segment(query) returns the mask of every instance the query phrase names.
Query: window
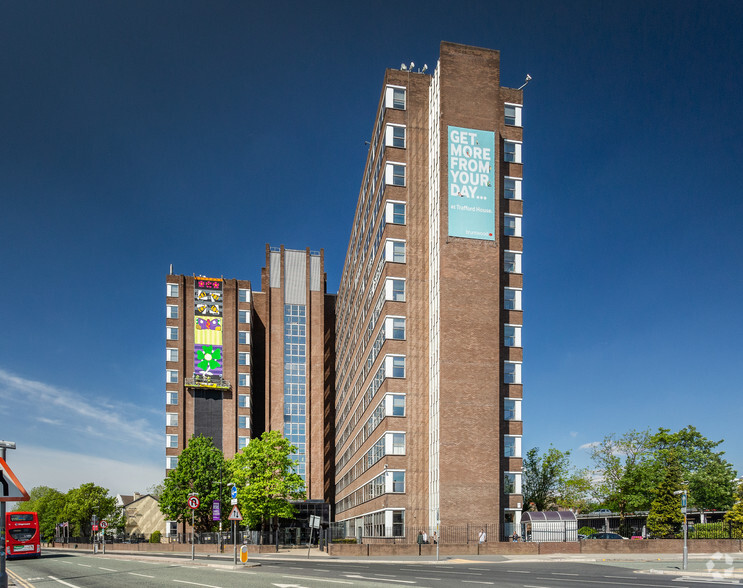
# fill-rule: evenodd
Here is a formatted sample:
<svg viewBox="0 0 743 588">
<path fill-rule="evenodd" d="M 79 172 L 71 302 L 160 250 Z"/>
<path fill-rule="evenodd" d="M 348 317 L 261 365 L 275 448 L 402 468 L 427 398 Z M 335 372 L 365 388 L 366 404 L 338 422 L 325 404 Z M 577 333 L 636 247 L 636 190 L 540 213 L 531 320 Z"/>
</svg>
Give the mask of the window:
<svg viewBox="0 0 743 588">
<path fill-rule="evenodd" d="M 405 492 L 405 471 L 391 471 L 392 479 L 392 493 L 401 493 Z"/>
<path fill-rule="evenodd" d="M 405 148 L 406 130 L 405 126 L 388 124 L 386 128 L 385 137 L 385 145 L 400 148 Z"/>
<path fill-rule="evenodd" d="M 386 261 L 391 261 L 397 263 L 405 263 L 406 259 L 405 250 L 405 241 L 387 239 L 385 249 L 385 257 Z"/>
<path fill-rule="evenodd" d="M 166 382 L 169 383 L 178 383 L 178 370 L 166 370 Z"/>
<path fill-rule="evenodd" d="M 238 376 L 238 386 L 240 386 L 245 387 L 250 386 L 249 378 L 249 374 L 247 373 L 239 373 Z"/>
<path fill-rule="evenodd" d="M 522 218 L 520 215 L 506 214 L 504 216 L 504 234 L 508 236 L 522 237 L 521 226 L 521 222 Z"/>
<path fill-rule="evenodd" d="M 245 436 L 239 436 L 238 439 L 238 450 L 241 450 L 248 446 L 249 441 L 249 437 Z"/>
<path fill-rule="evenodd" d="M 387 163 L 386 165 L 385 182 L 387 185 L 404 186 L 406 185 L 405 180 L 405 164 L 395 163 Z"/>
<path fill-rule="evenodd" d="M 405 433 L 391 433 L 392 442 L 391 455 L 405 455 Z"/>
<path fill-rule="evenodd" d="M 177 319 L 178 317 L 178 306 L 176 305 L 166 305 L 166 318 L 171 319 Z"/>
<path fill-rule="evenodd" d="M 250 408 L 250 396 L 247 394 L 239 394 L 238 397 L 238 406 L 241 408 Z"/>
<path fill-rule="evenodd" d="M 166 426 L 178 426 L 178 413 L 166 413 Z"/>
<path fill-rule="evenodd" d="M 521 115 L 522 111 L 522 106 L 516 104 L 506 103 L 504 107 L 504 114 L 505 124 L 508 126 L 522 126 L 522 119 Z"/>
<path fill-rule="evenodd" d="M 404 110 L 406 106 L 406 93 L 405 88 L 391 86 L 387 86 L 385 94 L 385 107 Z"/>
<path fill-rule="evenodd" d="M 521 347 L 521 325 L 515 325 L 506 324 L 504 327 L 504 345 L 507 347 Z"/>
<path fill-rule="evenodd" d="M 405 510 L 397 510 L 392 512 L 392 536 L 404 536 L 405 520 Z"/>
<path fill-rule="evenodd" d="M 504 140 L 504 161 L 507 162 L 518 163 L 522 163 L 521 148 L 522 147 L 521 142 L 514 141 Z"/>
<path fill-rule="evenodd" d="M 393 301 L 405 301 L 405 280 L 397 278 L 386 278 L 386 299 Z"/>
<path fill-rule="evenodd" d="M 238 418 L 238 427 L 243 429 L 250 428 L 249 416 L 245 415 L 239 415 Z"/>
<path fill-rule="evenodd" d="M 391 416 L 405 416 L 405 395 L 392 395 L 392 405 Z"/>
<path fill-rule="evenodd" d="M 241 302 L 250 302 L 250 290 L 248 289 L 238 289 L 238 301 Z"/>
<path fill-rule="evenodd" d="M 504 457 L 521 457 L 521 436 L 504 435 Z"/>
<path fill-rule="evenodd" d="M 166 361 L 171 362 L 177 362 L 178 360 L 178 349 L 176 348 L 166 348 Z"/>
<path fill-rule="evenodd" d="M 169 297 L 178 297 L 179 295 L 179 285 L 177 284 L 167 283 L 166 286 L 166 295 Z"/>
<path fill-rule="evenodd" d="M 250 336 L 249 331 L 239 331 L 238 334 L 238 343 L 242 345 L 246 345 L 250 344 Z"/>
<path fill-rule="evenodd" d="M 178 435 L 169 434 L 167 435 L 166 436 L 166 448 L 178 448 Z"/>
<path fill-rule="evenodd" d="M 521 384 L 521 363 L 519 362 L 504 361 L 504 383 L 509 384 Z"/>
<path fill-rule="evenodd" d="M 166 469 L 170 470 L 175 469 L 177 468 L 178 462 L 178 458 L 174 456 L 167 456 L 166 459 Z"/>
<path fill-rule="evenodd" d="M 169 405 L 177 405 L 178 403 L 178 392 L 168 391 L 166 393 L 166 404 Z"/>
<path fill-rule="evenodd" d="M 521 190 L 521 184 L 522 182 L 521 178 L 507 177 L 504 178 L 504 194 L 504 198 L 509 199 L 520 200 L 522 199 Z"/>
<path fill-rule="evenodd" d="M 506 494 L 521 494 L 521 474 L 517 473 L 506 472 L 504 475 L 503 492 Z"/>
<path fill-rule="evenodd" d="M 166 327 L 166 339 L 169 340 L 178 340 L 178 327 L 172 327 L 168 326 L 170 327 Z"/>
<path fill-rule="evenodd" d="M 521 252 L 511 251 L 504 251 L 504 271 L 507 273 L 522 273 L 521 264 L 522 255 Z"/>
<path fill-rule="evenodd" d="M 403 317 L 386 317 L 385 322 L 385 330 L 386 338 L 389 339 L 404 340 L 406 335 L 406 327 L 405 329 L 406 319 Z"/>
<path fill-rule="evenodd" d="M 517 399 L 510 399 L 506 398 L 508 399 L 504 399 L 504 420 L 509 421 L 513 420 L 517 421 L 521 420 L 521 400 Z"/>
<path fill-rule="evenodd" d="M 238 322 L 241 324 L 249 324 L 250 322 L 250 311 L 248 310 L 238 310 Z"/>
<path fill-rule="evenodd" d="M 509 310 L 522 310 L 521 301 L 521 296 L 522 292 L 521 289 L 514 288 L 510 288 L 506 287 L 504 290 L 504 309 Z"/>
<path fill-rule="evenodd" d="M 247 352 L 238 352 L 238 365 L 245 366 L 251 365 L 250 364 L 249 353 Z"/>
<path fill-rule="evenodd" d="M 387 356 L 387 376 L 395 378 L 405 378 L 405 356 Z"/>
<path fill-rule="evenodd" d="M 404 225 L 406 222 L 406 204 L 402 202 L 387 201 L 385 205 L 385 222 L 389 224 L 395 224 Z"/>
</svg>

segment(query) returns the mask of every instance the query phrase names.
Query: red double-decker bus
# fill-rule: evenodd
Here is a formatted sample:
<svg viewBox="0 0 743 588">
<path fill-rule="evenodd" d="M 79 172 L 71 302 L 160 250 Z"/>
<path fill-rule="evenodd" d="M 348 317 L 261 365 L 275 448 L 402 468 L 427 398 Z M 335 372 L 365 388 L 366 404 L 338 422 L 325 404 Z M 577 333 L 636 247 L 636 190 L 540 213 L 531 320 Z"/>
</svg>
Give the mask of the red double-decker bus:
<svg viewBox="0 0 743 588">
<path fill-rule="evenodd" d="M 6 515 L 5 527 L 6 531 L 6 558 L 35 557 L 40 557 L 41 551 L 40 532 L 38 518 L 36 512 L 8 512 Z"/>
</svg>

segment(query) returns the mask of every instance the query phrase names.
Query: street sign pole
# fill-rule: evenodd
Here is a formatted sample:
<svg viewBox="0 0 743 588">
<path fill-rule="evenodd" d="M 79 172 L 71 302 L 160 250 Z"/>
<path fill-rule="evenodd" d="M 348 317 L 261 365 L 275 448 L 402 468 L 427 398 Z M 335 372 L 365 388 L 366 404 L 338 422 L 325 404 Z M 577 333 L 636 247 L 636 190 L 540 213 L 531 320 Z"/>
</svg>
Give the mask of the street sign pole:
<svg viewBox="0 0 743 588">
<path fill-rule="evenodd" d="M 0 588 L 8 588 L 8 578 L 6 570 L 6 548 L 5 537 L 6 531 L 5 527 L 6 513 L 6 506 L 5 501 L 0 501 Z M 6 449 L 15 449 L 16 447 L 15 442 L 0 441 L 0 456 L 4 463 L 6 456 Z"/>
<path fill-rule="evenodd" d="M 236 532 L 236 525 L 237 521 L 232 521 L 233 525 L 233 565 L 237 565 L 237 556 L 236 537 L 237 539 Z"/>
<path fill-rule="evenodd" d="M 192 542 L 191 557 L 191 561 L 194 561 L 195 557 L 195 511 L 199 506 L 199 501 L 197 493 L 190 493 L 188 496 L 188 506 L 192 511 Z"/>
</svg>

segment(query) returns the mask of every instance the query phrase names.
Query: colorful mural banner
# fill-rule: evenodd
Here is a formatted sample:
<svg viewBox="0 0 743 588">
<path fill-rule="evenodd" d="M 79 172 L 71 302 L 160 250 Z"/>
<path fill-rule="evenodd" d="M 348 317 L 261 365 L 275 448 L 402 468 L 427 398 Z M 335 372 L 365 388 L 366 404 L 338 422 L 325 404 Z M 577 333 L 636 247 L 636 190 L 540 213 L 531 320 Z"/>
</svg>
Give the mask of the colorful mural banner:
<svg viewBox="0 0 743 588">
<path fill-rule="evenodd" d="M 495 241 L 495 182 L 494 175 L 495 141 L 494 132 L 448 126 L 448 236 Z"/>
<path fill-rule="evenodd" d="M 202 345 L 194 344 L 194 375 L 208 376 L 210 375 L 223 376 L 223 360 L 222 347 L 213 345 Z"/>
<path fill-rule="evenodd" d="M 194 341 L 196 344 L 215 345 L 222 345 L 222 325 L 223 317 L 218 317 L 208 318 L 195 316 L 195 336 Z"/>
</svg>

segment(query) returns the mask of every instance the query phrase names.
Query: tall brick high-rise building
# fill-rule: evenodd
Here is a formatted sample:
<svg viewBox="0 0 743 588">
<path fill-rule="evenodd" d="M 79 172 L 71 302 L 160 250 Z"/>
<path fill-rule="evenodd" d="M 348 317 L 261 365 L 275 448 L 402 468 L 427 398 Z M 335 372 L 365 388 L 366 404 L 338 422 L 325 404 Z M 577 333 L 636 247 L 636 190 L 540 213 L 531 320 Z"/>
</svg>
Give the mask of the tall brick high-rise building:
<svg viewBox="0 0 743 588">
<path fill-rule="evenodd" d="M 522 91 L 500 86 L 500 52 L 443 42 L 434 74 L 408 67 L 386 71 L 337 297 L 327 294 L 322 252 L 267 247 L 260 292 L 251 291 L 250 282 L 169 275 L 167 306 L 167 456 L 169 469 L 191 435 L 203 433 L 216 438 L 228 458 L 264 429 L 279 430 L 297 446 L 298 472 L 306 478 L 308 497 L 333 504 L 335 522 L 344 523 L 348 535 L 392 537 L 442 526 L 471 524 L 474 534 L 483 525 L 504 539 L 518 529 L 521 511 L 522 215 Z"/>
<path fill-rule="evenodd" d="M 407 69 L 386 71 L 338 295 L 336 313 L 336 521 L 346 521 L 348 533 L 360 528 L 364 536 L 395 536 L 411 528 L 434 529 L 439 521 L 442 525 L 491 524 L 506 536 L 521 519 L 521 341 L 522 91 L 500 87 L 500 52 L 442 42 L 439 62 L 432 76 Z"/>
</svg>

